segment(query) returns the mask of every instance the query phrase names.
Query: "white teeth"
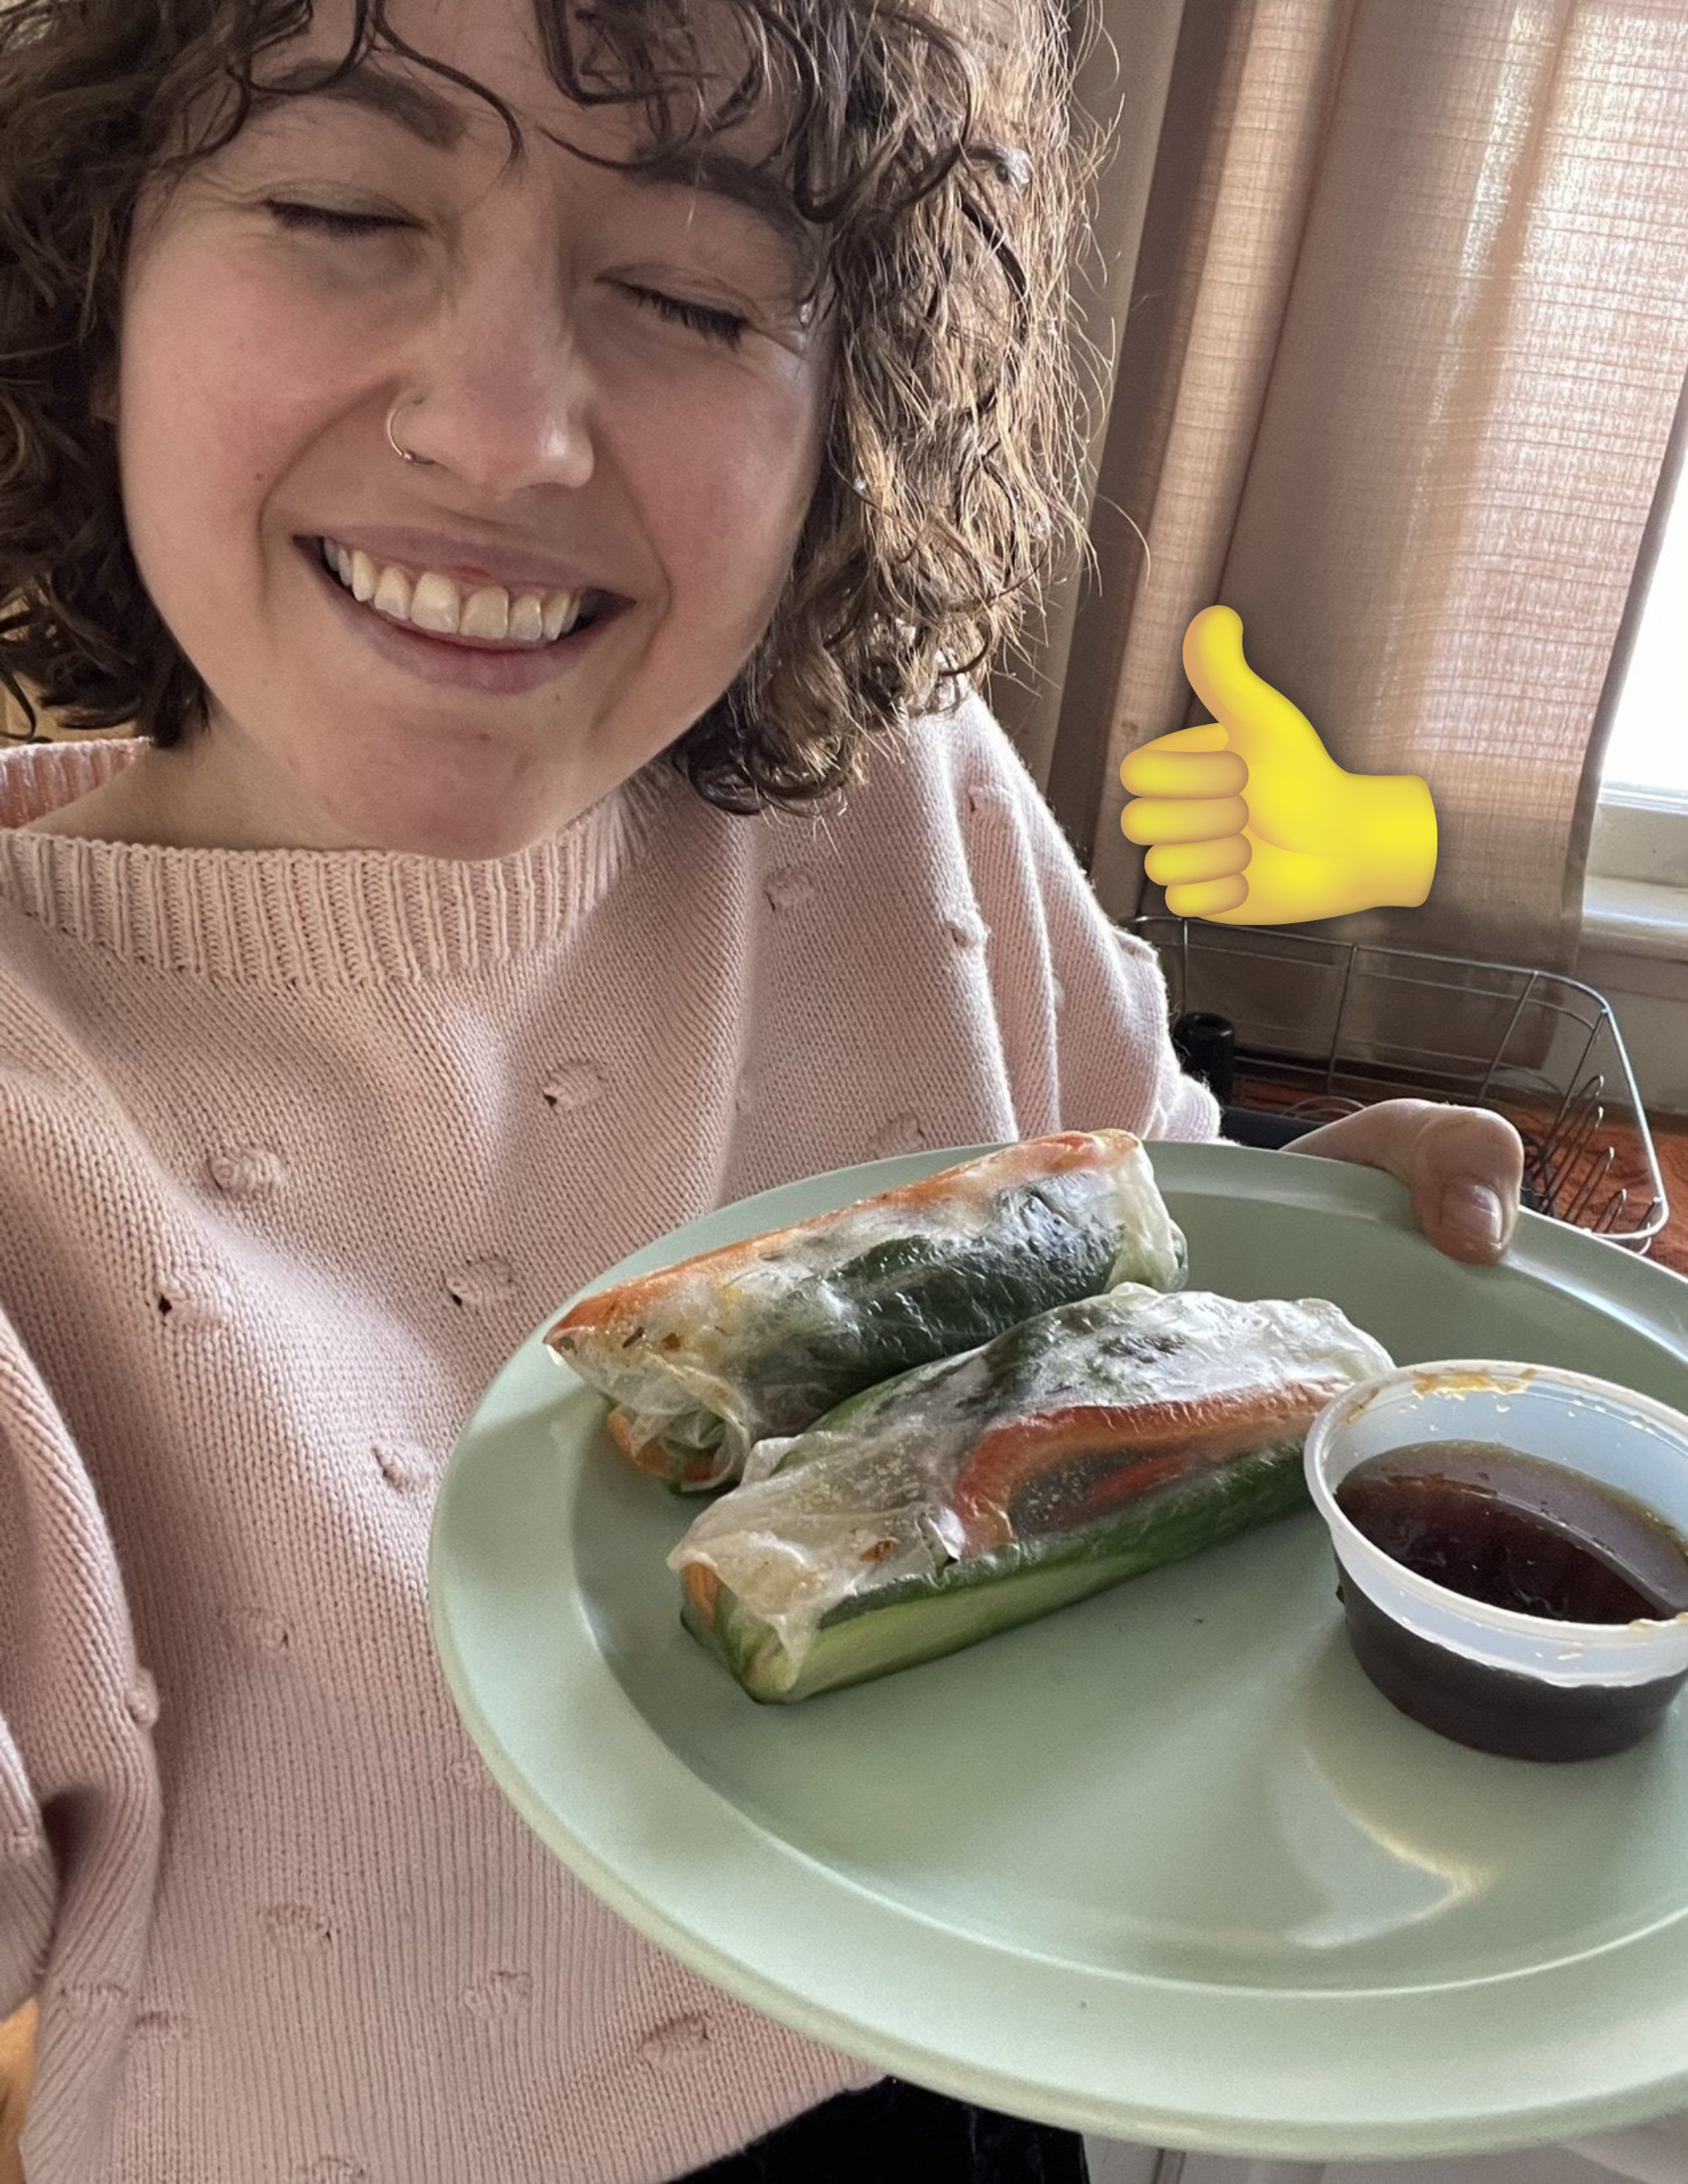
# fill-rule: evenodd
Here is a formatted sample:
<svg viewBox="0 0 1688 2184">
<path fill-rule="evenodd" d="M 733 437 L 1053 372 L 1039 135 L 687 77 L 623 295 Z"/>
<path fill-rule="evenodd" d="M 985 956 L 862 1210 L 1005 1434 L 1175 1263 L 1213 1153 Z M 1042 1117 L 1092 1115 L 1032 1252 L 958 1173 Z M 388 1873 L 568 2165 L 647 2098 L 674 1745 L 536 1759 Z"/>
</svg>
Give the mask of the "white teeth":
<svg viewBox="0 0 1688 2184">
<path fill-rule="evenodd" d="M 500 587 L 477 590 L 463 604 L 458 633 L 484 639 L 502 640 L 507 637 L 510 616 L 509 594 Z"/>
<path fill-rule="evenodd" d="M 584 594 L 579 591 L 524 592 L 513 598 L 503 587 L 485 587 L 466 593 L 451 579 L 436 571 L 424 571 L 415 581 L 396 566 L 378 565 L 364 549 L 350 549 L 326 538 L 320 543 L 325 563 L 358 599 L 391 618 L 437 634 L 454 634 L 497 642 L 535 645 L 556 640 L 573 629 L 579 621 Z"/>
<path fill-rule="evenodd" d="M 370 603 L 376 610 L 398 620 L 409 620 L 412 593 L 411 584 L 397 568 L 388 566 L 382 570 Z"/>
<path fill-rule="evenodd" d="M 427 571 L 416 581 L 409 607 L 409 618 L 415 626 L 435 633 L 458 635 L 462 597 L 458 587 L 445 577 Z"/>
</svg>

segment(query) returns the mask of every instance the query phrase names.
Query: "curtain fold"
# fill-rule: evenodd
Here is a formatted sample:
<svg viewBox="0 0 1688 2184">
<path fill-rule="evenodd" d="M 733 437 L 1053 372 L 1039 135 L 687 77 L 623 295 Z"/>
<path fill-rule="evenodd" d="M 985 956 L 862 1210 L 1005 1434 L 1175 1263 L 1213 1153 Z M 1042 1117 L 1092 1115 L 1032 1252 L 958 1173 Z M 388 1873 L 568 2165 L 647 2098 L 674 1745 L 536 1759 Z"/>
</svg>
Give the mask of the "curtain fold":
<svg viewBox="0 0 1688 2184">
<path fill-rule="evenodd" d="M 1205 716 L 1182 675 L 1182 632 L 1201 607 L 1223 601 L 1240 615 L 1250 664 L 1294 700 L 1351 772 L 1423 775 L 1439 813 L 1439 869 L 1424 905 L 1316 922 L 1285 932 L 1568 970 L 1574 959 L 1605 684 L 1688 361 L 1688 9 L 1680 0 L 1192 0 L 1184 8 L 1098 469 L 1094 528 L 1098 578 L 1078 586 L 1044 773 L 1050 799 L 1117 919 L 1162 905 L 1120 824 L 1119 761 L 1139 744 Z"/>
<path fill-rule="evenodd" d="M 1096 368 L 1096 384 L 1084 373 L 1090 406 L 1084 482 L 1092 548 L 1109 550 L 1111 522 L 1119 527 L 1116 504 L 1097 488 L 1122 362 L 1122 341 L 1156 157 L 1167 134 L 1167 103 L 1185 0 L 1111 0 L 1105 14 L 1082 24 L 1083 0 L 1072 0 L 1072 34 L 1084 42 L 1074 101 L 1087 125 L 1103 130 L 1111 149 L 1091 197 L 1093 248 L 1075 273 L 1085 352 Z M 1095 682 L 1094 643 L 1076 636 L 1084 582 L 1075 571 L 1055 587 L 1041 629 L 1033 633 L 1022 654 L 999 665 L 989 688 L 993 707 L 1041 787 L 1048 792 L 1064 710 L 1081 705 L 1078 690 Z M 1104 582 L 1103 594 L 1117 604 L 1124 598 L 1117 584 Z"/>
<path fill-rule="evenodd" d="M 1193 704 L 1180 660 L 1183 633 L 1195 610 L 1215 601 L 1280 336 L 1322 132 L 1346 32 L 1348 4 L 1305 9 L 1251 40 L 1237 36 L 1237 10 L 1222 4 L 1186 7 L 1127 320 L 1100 479 L 1094 544 L 1098 577 L 1078 606 L 1069 684 L 1049 781 L 1052 802 L 1091 860 L 1104 898 L 1123 915 L 1136 905 L 1142 856 L 1118 834 L 1118 761 L 1131 747 L 1183 722 Z M 1116 844 L 1133 864 L 1123 889 L 1114 868 Z"/>
</svg>

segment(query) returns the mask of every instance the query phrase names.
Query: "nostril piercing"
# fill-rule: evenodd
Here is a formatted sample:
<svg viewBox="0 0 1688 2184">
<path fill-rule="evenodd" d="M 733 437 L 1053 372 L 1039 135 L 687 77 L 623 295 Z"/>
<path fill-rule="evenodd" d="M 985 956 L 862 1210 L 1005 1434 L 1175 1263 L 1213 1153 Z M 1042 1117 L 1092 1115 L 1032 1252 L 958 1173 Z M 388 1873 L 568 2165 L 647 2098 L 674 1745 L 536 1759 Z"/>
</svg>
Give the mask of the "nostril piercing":
<svg viewBox="0 0 1688 2184">
<path fill-rule="evenodd" d="M 431 459 L 422 458 L 400 445 L 396 438 L 393 429 L 394 421 L 401 410 L 420 404 L 426 398 L 419 393 L 400 398 L 389 413 L 386 426 L 387 437 L 395 454 L 406 462 L 425 466 L 434 466 Z"/>
</svg>

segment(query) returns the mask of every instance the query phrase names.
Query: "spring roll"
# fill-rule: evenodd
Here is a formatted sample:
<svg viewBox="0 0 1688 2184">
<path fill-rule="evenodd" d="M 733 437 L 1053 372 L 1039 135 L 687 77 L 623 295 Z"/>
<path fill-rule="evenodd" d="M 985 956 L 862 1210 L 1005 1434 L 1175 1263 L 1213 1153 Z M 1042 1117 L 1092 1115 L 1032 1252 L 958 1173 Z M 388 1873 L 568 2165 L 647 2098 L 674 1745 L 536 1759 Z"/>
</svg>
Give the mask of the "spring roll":
<svg viewBox="0 0 1688 2184">
<path fill-rule="evenodd" d="M 668 1560 L 682 1580 L 683 1621 L 758 1701 L 788 1702 L 896 1670 L 964 1646 L 1307 1505 L 1301 1457 L 1307 1427 L 1323 1404 L 1351 1383 L 1390 1370 L 1390 1356 L 1325 1300 L 1240 1302 L 1202 1291 L 1170 1294 L 1130 1284 L 1034 1317 L 969 1353 L 916 1368 L 849 1400 L 802 1435 L 760 1443 L 744 1482 L 699 1514 Z"/>
<path fill-rule="evenodd" d="M 547 1333 L 548 1346 L 614 1404 L 608 1429 L 634 1464 L 684 1490 L 709 1490 L 741 1477 L 746 1454 L 759 1439 L 799 1433 L 850 1396 L 918 1365 L 973 1348 L 1027 1317 L 1129 1280 L 1169 1290 L 1184 1280 L 1185 1242 L 1163 1203 L 1141 1141 L 1128 1132 L 1111 1130 L 1028 1139 L 833 1212 L 707 1254 L 582 1300 Z"/>
</svg>

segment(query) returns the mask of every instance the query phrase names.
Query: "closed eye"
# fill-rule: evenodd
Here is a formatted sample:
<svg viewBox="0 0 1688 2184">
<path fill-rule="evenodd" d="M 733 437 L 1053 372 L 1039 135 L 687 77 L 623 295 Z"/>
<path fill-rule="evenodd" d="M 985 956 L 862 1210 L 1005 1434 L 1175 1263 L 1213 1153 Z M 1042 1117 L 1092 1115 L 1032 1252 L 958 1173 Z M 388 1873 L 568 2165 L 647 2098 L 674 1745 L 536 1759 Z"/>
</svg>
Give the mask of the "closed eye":
<svg viewBox="0 0 1688 2184">
<path fill-rule="evenodd" d="M 725 346 L 738 348 L 749 328 L 749 320 L 728 310 L 706 306 L 632 284 L 622 284 L 626 292 L 642 306 Z M 399 228 L 408 224 L 391 216 L 343 211 L 298 201 L 266 199 L 266 208 L 282 227 L 354 239 Z"/>
<path fill-rule="evenodd" d="M 406 224 L 391 216 L 347 212 L 299 202 L 268 199 L 265 201 L 266 208 L 282 227 L 348 237 L 394 229 Z"/>
<path fill-rule="evenodd" d="M 702 305 L 632 284 L 623 284 L 627 293 L 661 316 L 732 348 L 740 347 L 750 321 L 732 312 Z"/>
</svg>

